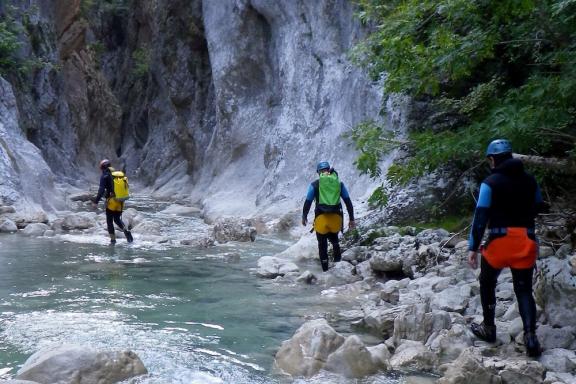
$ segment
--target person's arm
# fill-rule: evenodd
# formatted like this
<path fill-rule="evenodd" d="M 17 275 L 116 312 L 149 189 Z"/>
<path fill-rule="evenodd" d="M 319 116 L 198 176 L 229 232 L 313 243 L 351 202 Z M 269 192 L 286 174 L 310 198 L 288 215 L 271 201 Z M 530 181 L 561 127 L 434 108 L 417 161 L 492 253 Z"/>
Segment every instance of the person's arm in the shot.
<path fill-rule="evenodd" d="M 469 239 L 469 256 L 468 260 L 471 267 L 473 268 L 477 268 L 477 261 L 476 254 L 480 245 L 488 220 L 488 215 L 491 204 L 491 198 L 492 192 L 490 187 L 488 184 L 482 183 L 480 188 L 480 192 L 475 211 L 473 222 L 471 228 Z"/>
<path fill-rule="evenodd" d="M 307 218 L 312 202 L 314 199 L 315 193 L 314 188 L 312 184 L 310 184 L 307 192 L 306 199 L 304 203 L 302 215 L 302 225 L 305 226 L 307 225 Z"/>
<path fill-rule="evenodd" d="M 355 223 L 353 205 L 349 195 L 349 193 L 344 183 L 341 183 L 341 197 L 344 202 L 345 203 L 349 218 L 349 228 L 352 229 L 355 227 Z"/>
<path fill-rule="evenodd" d="M 94 204 L 98 204 L 98 203 L 104 194 L 105 193 L 106 185 L 106 180 L 105 175 L 102 175 L 100 179 L 99 188 L 97 195 L 92 201 Z"/>
<path fill-rule="evenodd" d="M 541 213 L 545 213 L 549 211 L 549 205 L 543 201 L 543 199 L 541 191 L 538 185 L 536 185 L 535 199 L 536 207 L 536 214 Z"/>

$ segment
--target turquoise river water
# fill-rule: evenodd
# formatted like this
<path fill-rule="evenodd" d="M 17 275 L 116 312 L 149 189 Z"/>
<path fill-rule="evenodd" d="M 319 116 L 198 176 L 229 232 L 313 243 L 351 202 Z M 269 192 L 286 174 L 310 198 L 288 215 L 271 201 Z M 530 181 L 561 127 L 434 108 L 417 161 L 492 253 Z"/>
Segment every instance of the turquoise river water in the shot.
<path fill-rule="evenodd" d="M 28 238 L 17 235 L 1 235 L 0 240 L 0 379 L 13 378 L 20 367 L 32 353 L 45 346 L 62 343 L 83 345 L 98 349 L 132 349 L 141 357 L 150 374 L 127 382 L 134 383 L 382 383 L 401 383 L 404 379 L 388 374 L 361 380 L 352 380 L 325 373 L 311 379 L 292 379 L 278 375 L 273 369 L 274 354 L 283 340 L 289 339 L 307 317 L 326 312 L 328 304 L 322 301 L 320 293 L 321 287 L 300 285 L 286 289 L 271 281 L 257 278 L 251 270 L 262 255 L 273 255 L 289 246 L 290 242 L 276 238 L 259 237 L 254 243 L 233 243 L 200 250 L 183 247 L 161 249 L 141 248 L 121 242 L 115 247 L 99 244 L 85 244 L 45 238 Z"/>

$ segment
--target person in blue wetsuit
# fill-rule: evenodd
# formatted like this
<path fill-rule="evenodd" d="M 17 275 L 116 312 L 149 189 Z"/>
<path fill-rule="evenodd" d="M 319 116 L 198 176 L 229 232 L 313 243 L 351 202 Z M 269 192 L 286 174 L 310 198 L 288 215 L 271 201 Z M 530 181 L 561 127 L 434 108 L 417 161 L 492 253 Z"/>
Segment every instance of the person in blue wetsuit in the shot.
<path fill-rule="evenodd" d="M 342 206 L 340 200 L 343 200 L 347 209 L 349 220 L 349 228 L 353 229 L 355 226 L 353 206 L 348 191 L 343 183 L 339 181 L 338 175 L 328 162 L 324 161 L 318 163 L 317 167 L 318 179 L 309 185 L 303 208 L 302 217 L 302 225 L 307 226 L 307 217 L 313 201 L 315 201 L 315 212 L 314 229 L 316 233 L 318 244 L 320 261 L 323 271 L 327 271 L 329 266 L 328 253 L 328 240 L 332 244 L 334 261 L 337 262 L 341 261 L 341 252 L 339 244 L 338 234 L 343 228 L 343 217 Z"/>
<path fill-rule="evenodd" d="M 536 307 L 532 290 L 532 278 L 538 251 L 538 246 L 535 235 L 535 217 L 543 206 L 541 193 L 535 178 L 524 171 L 523 163 L 518 159 L 513 159 L 511 143 L 503 138 L 490 142 L 486 153 L 492 172 L 482 183 L 469 238 L 469 252 L 468 261 L 470 266 L 475 269 L 478 265 L 477 252 L 481 249 L 480 293 L 483 312 L 483 320 L 482 324 L 472 323 L 471 330 L 479 338 L 488 342 L 496 342 L 495 310 L 496 304 L 495 291 L 498 277 L 502 269 L 506 267 L 511 268 L 514 289 L 524 330 L 524 341 L 528 356 L 539 357 L 542 352 L 536 334 Z M 487 244 L 481 248 L 481 242 L 487 226 L 489 231 Z"/>
<path fill-rule="evenodd" d="M 115 222 L 124 233 L 126 238 L 129 243 L 133 242 L 133 237 L 130 230 L 124 225 L 121 217 L 123 209 L 123 202 L 114 199 L 114 193 L 112 173 L 113 169 L 109 160 L 105 159 L 100 162 L 99 167 L 101 169 L 102 173 L 100 178 L 99 189 L 96 197 L 92 199 L 92 204 L 97 205 L 103 196 L 106 200 L 106 214 L 107 228 L 110 238 L 110 244 L 114 245 L 116 241 L 114 225 Z"/>

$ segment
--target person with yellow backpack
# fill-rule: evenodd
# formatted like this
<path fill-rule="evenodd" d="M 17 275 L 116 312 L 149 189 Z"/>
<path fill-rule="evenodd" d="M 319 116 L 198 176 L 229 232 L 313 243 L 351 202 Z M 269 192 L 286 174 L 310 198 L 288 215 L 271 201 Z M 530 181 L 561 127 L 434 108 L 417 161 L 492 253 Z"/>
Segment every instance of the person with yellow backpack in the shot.
<path fill-rule="evenodd" d="M 327 271 L 329 266 L 328 255 L 328 240 L 332 244 L 333 250 L 334 262 L 341 262 L 341 252 L 339 244 L 338 233 L 343 230 L 343 212 L 340 200 L 343 200 L 347 209 L 349 220 L 349 229 L 355 228 L 354 214 L 353 207 L 348 191 L 343 183 L 339 179 L 337 173 L 326 160 L 318 163 L 317 167 L 318 179 L 309 185 L 305 202 L 303 207 L 302 220 L 302 225 L 307 226 L 307 217 L 313 200 L 315 203 L 315 211 L 314 228 L 318 241 L 319 255 L 323 271 Z"/>
<path fill-rule="evenodd" d="M 128 179 L 122 171 L 115 171 L 111 166 L 109 159 L 105 159 L 100 162 L 99 167 L 102 172 L 100 180 L 98 194 L 92 201 L 94 205 L 97 205 L 101 198 L 105 196 L 106 202 L 106 215 L 107 229 L 110 236 L 110 244 L 114 245 L 116 242 L 114 224 L 115 222 L 124 233 L 128 243 L 133 242 L 133 237 L 130 230 L 124 224 L 121 217 L 125 201 L 129 198 Z"/>

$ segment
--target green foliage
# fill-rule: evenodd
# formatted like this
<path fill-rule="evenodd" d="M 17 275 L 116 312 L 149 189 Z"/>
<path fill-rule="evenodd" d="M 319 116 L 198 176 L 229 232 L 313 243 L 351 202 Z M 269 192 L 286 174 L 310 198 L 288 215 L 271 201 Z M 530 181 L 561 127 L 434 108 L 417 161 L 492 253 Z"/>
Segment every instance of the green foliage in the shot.
<path fill-rule="evenodd" d="M 19 64 L 15 56 L 15 54 L 20 44 L 19 44 L 16 33 L 11 25 L 5 21 L 0 22 L 0 75 L 4 75 L 8 72 L 17 68 Z"/>
<path fill-rule="evenodd" d="M 469 215 L 464 214 L 460 215 L 448 215 L 423 223 L 415 223 L 414 226 L 420 231 L 424 229 L 433 229 L 442 228 L 452 233 L 456 233 L 460 232 L 464 230 L 469 226 L 472 219 Z"/>
<path fill-rule="evenodd" d="M 368 69 L 375 78 L 384 78 L 385 92 L 401 92 L 430 102 L 434 111 L 455 116 L 454 123 L 440 130 L 431 123 L 408 135 L 408 148 L 413 156 L 410 160 L 389 168 L 388 175 L 394 182 L 403 182 L 449 162 L 465 170 L 482 159 L 486 145 L 492 139 L 504 137 L 512 141 L 515 152 L 560 157 L 574 156 L 576 152 L 576 0 L 488 0 L 480 1 L 458 0 L 358 0 L 361 20 L 374 26 L 374 31 L 353 53 L 354 59 Z M 364 123 L 355 128 L 351 134 L 360 152 L 357 165 L 361 172 L 379 178 L 378 162 L 395 139 L 382 134 L 383 130 Z"/>
<path fill-rule="evenodd" d="M 133 63 L 133 68 L 132 73 L 137 77 L 143 77 L 147 75 L 149 71 L 150 67 L 150 54 L 149 50 L 143 48 L 139 48 L 134 51 L 132 55 Z"/>
<path fill-rule="evenodd" d="M 373 208 L 381 207 L 385 207 L 387 205 L 388 201 L 388 196 L 386 193 L 383 185 L 382 185 L 378 187 L 377 187 L 369 198 L 368 201 L 369 206 Z"/>
<path fill-rule="evenodd" d="M 382 174 L 378 164 L 383 155 L 398 147 L 402 144 L 399 140 L 395 139 L 393 133 L 385 130 L 379 125 L 373 121 L 365 121 L 355 127 L 348 133 L 344 136 L 353 139 L 356 149 L 361 153 L 355 163 L 361 174 L 367 174 L 374 179 Z"/>

